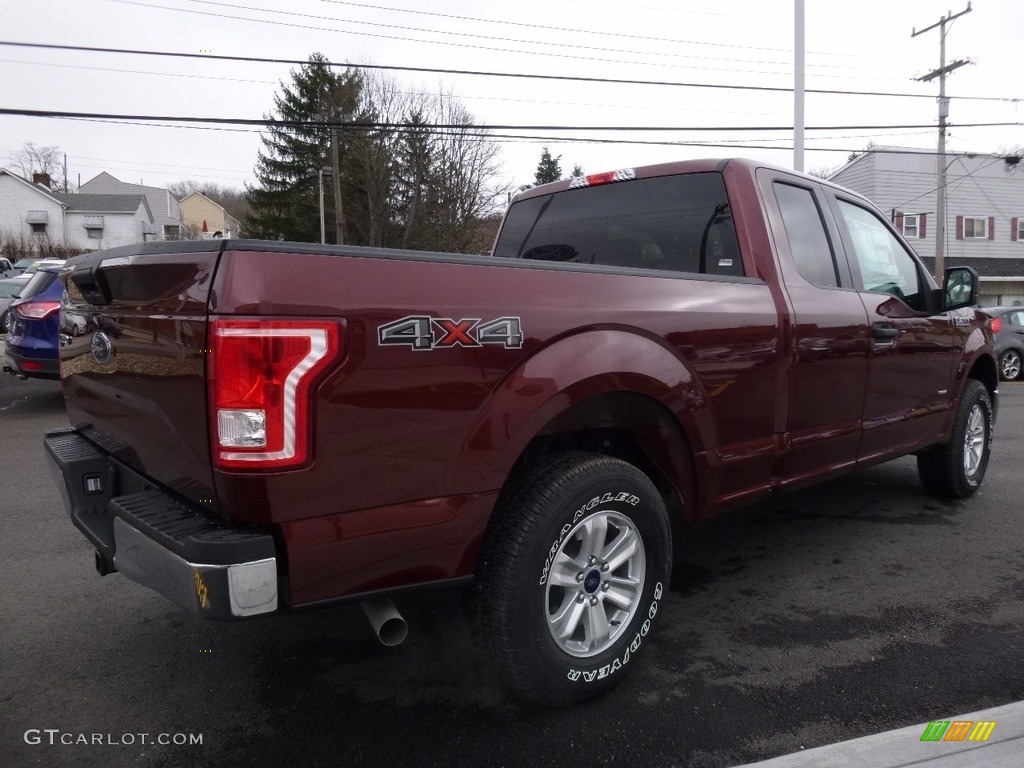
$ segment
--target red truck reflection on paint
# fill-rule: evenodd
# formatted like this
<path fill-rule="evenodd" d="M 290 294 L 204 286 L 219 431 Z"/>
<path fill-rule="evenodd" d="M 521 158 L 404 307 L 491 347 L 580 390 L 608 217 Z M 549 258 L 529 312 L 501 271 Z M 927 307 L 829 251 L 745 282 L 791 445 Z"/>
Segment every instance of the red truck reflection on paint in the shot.
<path fill-rule="evenodd" d="M 406 626 L 390 599 L 422 588 L 463 587 L 471 626 L 512 688 L 528 698 L 561 705 L 614 686 L 644 649 L 671 566 L 672 535 L 715 513 L 903 455 L 916 454 L 924 488 L 943 497 L 966 498 L 981 484 L 990 453 L 998 380 L 986 319 L 974 310 L 978 275 L 953 267 L 937 287 L 912 249 L 868 201 L 827 182 L 741 159 L 651 166 L 540 186 L 513 199 L 491 255 L 477 256 L 237 240 L 148 244 L 76 257 L 66 265 L 63 325 L 61 370 L 71 429 L 49 433 L 45 445 L 72 520 L 95 548 L 100 573 L 119 571 L 203 617 L 230 619 L 359 601 L 385 641 L 400 642 Z M 89 346 L 97 333 L 111 340 L 111 355 L 98 359 Z"/>

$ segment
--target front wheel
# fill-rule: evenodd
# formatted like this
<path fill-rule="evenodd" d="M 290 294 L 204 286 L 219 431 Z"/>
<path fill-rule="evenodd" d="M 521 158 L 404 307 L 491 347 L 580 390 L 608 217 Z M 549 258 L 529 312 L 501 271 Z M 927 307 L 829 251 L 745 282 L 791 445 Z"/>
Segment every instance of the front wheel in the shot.
<path fill-rule="evenodd" d="M 926 490 L 936 496 L 951 499 L 964 499 L 976 492 L 982 483 L 990 456 L 994 417 L 991 398 L 986 388 L 977 380 L 967 380 L 964 385 L 954 420 L 954 424 L 949 442 L 918 454 L 917 461 L 919 476 Z"/>
<path fill-rule="evenodd" d="M 1020 377 L 1022 368 L 1022 360 L 1021 353 L 1015 350 L 1008 350 L 1000 357 L 999 364 L 1001 378 L 1005 381 L 1014 381 Z"/>
<path fill-rule="evenodd" d="M 567 705 L 589 698 L 617 684 L 633 666 L 645 646 L 669 579 L 672 547 L 668 518 L 662 498 L 650 480 L 634 466 L 614 458 L 594 454 L 564 453 L 543 460 L 522 473 L 498 506 L 482 552 L 476 582 L 466 603 L 471 623 L 504 681 L 521 696 L 546 704 Z"/>

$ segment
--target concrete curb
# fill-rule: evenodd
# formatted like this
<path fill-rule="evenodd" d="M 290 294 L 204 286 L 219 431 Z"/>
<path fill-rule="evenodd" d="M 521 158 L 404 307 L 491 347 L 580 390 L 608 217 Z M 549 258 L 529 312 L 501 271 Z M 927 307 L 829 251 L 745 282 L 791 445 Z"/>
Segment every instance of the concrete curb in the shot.
<path fill-rule="evenodd" d="M 1024 764 L 1024 701 L 973 713 L 954 717 L 938 716 L 934 720 L 957 721 L 996 721 L 996 726 L 986 742 L 948 741 L 922 742 L 921 738 L 929 723 L 925 723 L 745 765 L 736 768 L 897 768 L 908 766 L 931 766 L 935 768 L 1017 768 Z"/>

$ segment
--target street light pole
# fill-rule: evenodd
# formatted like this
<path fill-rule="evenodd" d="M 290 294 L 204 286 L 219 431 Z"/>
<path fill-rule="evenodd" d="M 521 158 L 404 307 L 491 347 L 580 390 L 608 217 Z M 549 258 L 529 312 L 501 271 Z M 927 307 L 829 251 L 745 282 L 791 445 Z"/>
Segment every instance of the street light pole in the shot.
<path fill-rule="evenodd" d="M 332 175 L 332 168 L 322 167 L 318 170 L 319 192 L 319 204 L 320 226 L 320 244 L 326 244 L 325 233 L 325 217 L 324 194 L 324 175 Z"/>

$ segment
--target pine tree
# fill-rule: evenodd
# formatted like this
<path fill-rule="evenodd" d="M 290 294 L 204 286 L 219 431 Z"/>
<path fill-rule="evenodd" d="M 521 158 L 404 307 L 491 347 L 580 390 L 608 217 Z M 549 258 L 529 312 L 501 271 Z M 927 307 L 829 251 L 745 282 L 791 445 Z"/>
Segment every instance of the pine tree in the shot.
<path fill-rule="evenodd" d="M 292 83 L 283 85 L 274 100 L 274 113 L 265 117 L 298 124 L 287 126 L 271 125 L 261 139 L 264 148 L 259 151 L 255 171 L 257 186 L 247 187 L 246 194 L 251 209 L 247 217 L 247 232 L 254 237 L 314 242 L 319 241 L 319 170 L 330 167 L 331 123 L 336 125 L 352 118 L 361 86 L 360 74 L 352 69 L 337 74 L 323 55 L 316 53 L 297 71 L 292 70 Z M 326 174 L 325 179 L 325 206 L 330 222 L 335 218 L 335 207 L 328 186 L 333 180 Z"/>
<path fill-rule="evenodd" d="M 561 155 L 553 159 L 547 147 L 543 147 L 540 159 L 535 174 L 535 185 L 543 184 L 560 180 L 562 177 L 562 171 L 560 163 Z"/>

